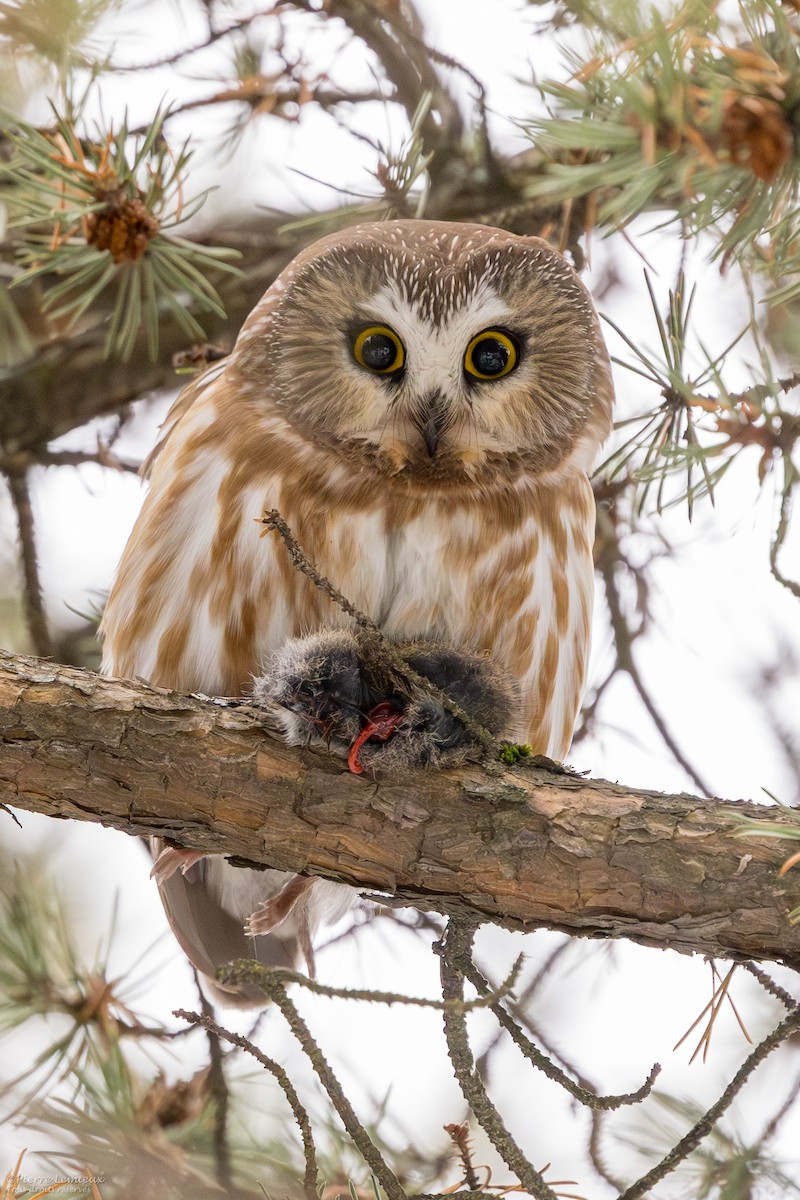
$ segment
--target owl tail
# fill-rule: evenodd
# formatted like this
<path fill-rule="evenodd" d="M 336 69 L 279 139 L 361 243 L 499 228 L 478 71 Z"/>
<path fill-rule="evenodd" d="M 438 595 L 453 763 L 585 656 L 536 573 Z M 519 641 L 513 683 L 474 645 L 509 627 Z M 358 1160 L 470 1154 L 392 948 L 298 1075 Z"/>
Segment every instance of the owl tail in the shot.
<path fill-rule="evenodd" d="M 263 991 L 256 984 L 225 985 L 215 978 L 218 968 L 238 959 L 254 959 L 263 965 L 297 969 L 303 958 L 301 939 L 297 934 L 282 938 L 273 933 L 253 938 L 246 936 L 242 922 L 221 906 L 211 894 L 202 877 L 192 872 L 175 872 L 158 884 L 161 898 L 171 929 L 184 952 L 203 978 L 204 987 L 215 1001 L 224 1005 L 245 1008 L 265 1005 L 266 1001 Z"/>

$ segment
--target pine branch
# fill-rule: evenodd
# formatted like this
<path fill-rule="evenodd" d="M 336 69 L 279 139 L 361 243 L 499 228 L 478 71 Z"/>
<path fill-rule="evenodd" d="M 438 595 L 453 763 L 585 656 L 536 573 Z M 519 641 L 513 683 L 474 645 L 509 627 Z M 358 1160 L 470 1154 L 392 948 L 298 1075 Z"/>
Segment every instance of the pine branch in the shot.
<path fill-rule="evenodd" d="M 616 569 L 618 562 L 605 555 L 597 558 L 596 567 L 602 580 L 612 628 L 616 657 L 615 671 L 623 671 L 628 675 L 654 725 L 671 754 L 702 794 L 711 795 L 711 790 L 680 748 L 653 701 L 641 675 L 633 654 L 633 637 L 624 616 L 617 580 Z"/>
<path fill-rule="evenodd" d="M 620 1196 L 618 1200 L 638 1200 L 647 1195 L 652 1187 L 672 1173 L 679 1164 L 687 1158 L 710 1132 L 738 1095 L 749 1078 L 756 1069 L 772 1052 L 800 1030 L 800 1006 L 797 1006 L 752 1052 L 744 1062 L 720 1097 L 658 1164 L 632 1185 Z"/>
<path fill-rule="evenodd" d="M 321 1082 L 348 1134 L 381 1186 L 388 1200 L 406 1200 L 406 1193 L 396 1176 L 384 1159 L 382 1153 L 358 1118 L 335 1073 L 316 1042 L 307 1025 L 283 987 L 277 983 L 268 987 L 268 996 L 280 1010 L 290 1029 Z"/>
<path fill-rule="evenodd" d="M 555 1194 L 535 1168 L 528 1161 L 503 1121 L 499 1112 L 491 1100 L 476 1070 L 463 1011 L 450 1007 L 443 1010 L 443 1021 L 448 1053 L 457 1082 L 474 1115 L 494 1148 L 517 1177 L 525 1191 L 539 1200 L 556 1200 Z M 444 1001 L 463 1001 L 464 977 L 457 962 L 471 957 L 476 923 L 450 919 L 442 939 L 434 946 L 440 957 L 440 977 Z"/>
<path fill-rule="evenodd" d="M 521 1053 L 538 1069 L 565 1089 L 576 1100 L 595 1112 L 612 1111 L 618 1108 L 639 1103 L 649 1095 L 661 1070 L 660 1064 L 654 1064 L 643 1084 L 634 1092 L 617 1095 L 600 1095 L 583 1081 L 575 1082 L 531 1041 L 522 1028 L 523 1019 L 520 1015 L 518 1002 L 510 1006 L 510 1010 L 494 999 L 489 999 L 487 981 L 473 960 L 473 956 L 462 953 L 454 959 L 454 963 L 466 979 L 476 988 L 478 995 L 488 1003 L 500 1026 L 517 1046 Z M 571 1067 L 572 1073 L 577 1075 L 576 1071 Z"/>
<path fill-rule="evenodd" d="M 308 872 L 394 897 L 393 902 L 523 929 L 546 927 L 586 936 L 628 938 L 640 943 L 740 960 L 770 959 L 800 968 L 800 926 L 791 927 L 786 916 L 796 901 L 797 879 L 777 874 L 787 854 L 780 833 L 792 827 L 792 814 L 778 808 L 647 792 L 534 766 L 487 771 L 475 764 L 390 778 L 351 775 L 340 758 L 287 746 L 269 732 L 270 715 L 237 701 L 214 701 L 154 689 L 32 659 L 7 655 L 0 659 L 0 802 L 52 815 L 100 822 L 132 834 L 168 837 L 183 845 L 293 872 Z M 742 815 L 769 825 L 779 836 L 738 838 Z"/>
<path fill-rule="evenodd" d="M 206 1009 L 200 1014 L 178 1008 L 173 1014 L 193 1025 L 199 1025 L 206 1029 L 209 1035 L 220 1041 L 224 1040 L 254 1057 L 277 1081 L 291 1108 L 294 1119 L 301 1134 L 305 1161 L 305 1172 L 303 1181 L 304 1193 L 308 1200 L 316 1200 L 318 1170 L 315 1146 L 309 1116 L 299 1099 L 296 1090 L 283 1067 L 257 1047 L 248 1038 L 230 1031 L 218 1024 Z"/>
<path fill-rule="evenodd" d="M 0 440 L 8 453 L 36 449 L 99 416 L 115 413 L 143 395 L 176 387 L 181 382 L 173 365 L 173 357 L 186 351 L 190 341 L 171 311 L 160 315 L 158 336 L 160 353 L 156 362 L 148 359 L 146 331 L 140 332 L 129 362 L 106 358 L 103 322 L 70 334 L 47 328 L 46 336 L 30 358 L 0 372 Z M 290 241 L 277 234 L 278 220 L 265 220 L 263 232 L 242 233 L 239 239 L 229 239 L 229 245 L 240 239 L 248 252 L 242 277 L 235 284 L 224 280 L 218 289 L 227 314 L 224 319 L 211 312 L 204 321 L 209 340 L 231 346 L 242 323 L 268 286 L 300 247 L 301 239 Z"/>

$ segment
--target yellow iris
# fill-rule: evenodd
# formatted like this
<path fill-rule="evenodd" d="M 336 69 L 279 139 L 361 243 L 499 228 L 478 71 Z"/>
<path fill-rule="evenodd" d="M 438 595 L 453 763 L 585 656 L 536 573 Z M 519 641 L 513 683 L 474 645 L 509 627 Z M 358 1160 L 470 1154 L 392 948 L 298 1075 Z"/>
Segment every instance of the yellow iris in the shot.
<path fill-rule="evenodd" d="M 405 356 L 404 348 L 399 338 L 389 327 L 382 325 L 374 325 L 366 328 L 358 334 L 353 345 L 353 353 L 357 363 L 366 369 L 379 374 L 393 374 L 403 367 Z"/>
<path fill-rule="evenodd" d="M 506 333 L 496 329 L 488 329 L 475 336 L 468 345 L 464 360 L 465 371 L 475 378 L 482 380 L 496 380 L 506 375 L 514 369 L 518 361 L 518 351 L 514 342 Z"/>

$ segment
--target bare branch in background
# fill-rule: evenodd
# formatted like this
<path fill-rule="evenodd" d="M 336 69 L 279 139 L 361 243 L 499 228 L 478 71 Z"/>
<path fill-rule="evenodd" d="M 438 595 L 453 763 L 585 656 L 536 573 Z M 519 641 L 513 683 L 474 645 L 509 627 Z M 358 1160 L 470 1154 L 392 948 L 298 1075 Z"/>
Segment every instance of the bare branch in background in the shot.
<path fill-rule="evenodd" d="M 436 73 L 421 37 L 422 22 L 411 0 L 404 0 L 404 4 L 385 4 L 378 0 L 330 0 L 328 7 L 330 16 L 341 18 L 349 27 L 375 54 L 411 122 L 427 97 L 430 97 L 430 112 L 422 121 L 421 132 L 424 147 L 433 154 L 430 170 L 435 186 L 446 170 L 451 158 L 457 156 L 464 130 L 458 106 Z M 301 7 L 307 7 L 305 0 L 289 0 Z"/>
<path fill-rule="evenodd" d="M 780 512 L 777 527 L 770 546 L 770 566 L 774 578 L 794 596 L 800 600 L 800 583 L 787 579 L 778 566 L 778 555 L 785 541 L 790 524 L 794 492 L 800 479 L 800 475 L 788 453 L 783 456 L 784 477 L 781 492 Z M 800 420 L 797 421 L 798 433 L 800 433 Z"/>
<path fill-rule="evenodd" d="M 269 997 L 278 1007 L 318 1077 L 350 1137 L 386 1194 L 388 1200 L 405 1200 L 406 1192 L 355 1113 L 336 1075 L 314 1039 L 307 1025 L 281 984 L 266 984 Z"/>
<path fill-rule="evenodd" d="M 800 1006 L 795 1006 L 789 1014 L 756 1048 L 744 1062 L 718 1100 L 667 1155 L 658 1164 L 622 1193 L 618 1200 L 639 1200 L 647 1194 L 652 1187 L 672 1173 L 681 1162 L 685 1160 L 708 1134 L 731 1105 L 757 1067 L 777 1048 L 800 1030 Z"/>
<path fill-rule="evenodd" d="M 614 638 L 615 662 L 613 670 L 600 689 L 604 690 L 616 672 L 621 671 L 628 675 L 663 741 L 676 761 L 683 769 L 701 793 L 711 797 L 712 790 L 684 755 L 655 704 L 637 666 L 633 653 L 633 643 L 641 631 L 632 631 L 625 619 L 618 581 L 618 570 L 625 561 L 621 548 L 618 534 L 607 509 L 600 505 L 598 509 L 599 536 L 595 556 L 595 565 L 603 584 Z"/>
<path fill-rule="evenodd" d="M 172 54 L 145 63 L 133 64 L 121 64 L 109 63 L 107 70 L 120 74 L 136 73 L 141 74 L 167 66 L 172 66 L 195 54 L 207 49 L 219 41 L 245 30 L 256 21 L 274 13 L 278 6 L 277 4 L 270 8 L 259 10 L 220 29 L 210 31 L 208 37 L 203 41 L 188 47 L 183 47 Z"/>
<path fill-rule="evenodd" d="M 17 527 L 24 588 L 23 592 L 26 622 L 32 645 L 36 654 L 42 657 L 51 656 L 52 644 L 43 602 L 37 555 L 35 525 L 26 470 L 11 470 L 5 473 L 17 520 Z"/>
<path fill-rule="evenodd" d="M 206 1029 L 209 1047 L 209 1065 L 208 1086 L 214 1105 L 214 1130 L 213 1141 L 216 1179 L 222 1188 L 230 1189 L 232 1181 L 232 1171 L 230 1149 L 228 1137 L 228 1116 L 230 1096 L 224 1072 L 224 1062 L 218 1029 L 215 1024 L 213 1007 L 203 993 L 197 972 L 193 971 L 203 1015 L 199 1021 Z"/>
<path fill-rule="evenodd" d="M 51 451 L 46 449 L 22 451 L 0 458 L 0 471 L 6 475 L 24 472 L 34 466 L 73 467 L 88 464 L 93 464 L 112 470 L 139 475 L 141 463 L 128 462 L 117 457 L 105 443 L 98 441 L 98 449 L 94 451 Z"/>
<path fill-rule="evenodd" d="M 314 1140 L 308 1113 L 301 1103 L 295 1089 L 284 1068 L 255 1045 L 252 1040 L 223 1028 L 205 1007 L 200 1014 L 180 1009 L 176 1010 L 174 1015 L 190 1023 L 205 1028 L 210 1037 L 218 1042 L 223 1040 L 251 1055 L 276 1079 L 288 1102 L 301 1134 L 305 1159 L 304 1194 L 308 1200 L 318 1200 L 317 1182 L 318 1170 Z"/>
<path fill-rule="evenodd" d="M 472 1112 L 493 1146 L 516 1176 L 526 1191 L 540 1200 L 556 1200 L 555 1195 L 542 1176 L 528 1161 L 506 1127 L 496 1107 L 490 1099 L 475 1067 L 463 1011 L 445 1008 L 443 1016 L 448 1053 L 457 1081 Z M 475 924 L 450 918 L 441 941 L 434 946 L 440 958 L 440 974 L 443 999 L 448 1000 L 463 1000 L 464 977 L 457 963 L 471 956 L 472 942 L 476 928 Z"/>

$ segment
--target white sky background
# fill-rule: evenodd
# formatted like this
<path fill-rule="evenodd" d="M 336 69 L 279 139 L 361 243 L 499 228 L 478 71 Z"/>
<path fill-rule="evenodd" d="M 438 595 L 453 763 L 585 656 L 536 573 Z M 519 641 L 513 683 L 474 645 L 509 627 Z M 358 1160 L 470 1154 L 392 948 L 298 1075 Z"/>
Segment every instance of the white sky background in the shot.
<path fill-rule="evenodd" d="M 718 490 L 716 511 L 702 501 L 690 526 L 682 505 L 652 523 L 679 551 L 653 568 L 653 630 L 637 650 L 641 673 L 678 744 L 719 796 L 763 799 L 762 788 L 790 801 L 791 785 L 753 686 L 758 663 L 786 660 L 785 645 L 798 649 L 798 604 L 768 576 L 768 546 L 777 511 L 772 487 L 758 488 L 754 453 L 743 456 Z M 688 1051 L 670 1049 L 708 1000 L 709 969 L 702 961 L 622 944 L 611 947 L 576 941 L 566 955 L 572 971 L 544 985 L 536 1015 L 571 1060 L 605 1092 L 635 1089 L 656 1059 L 664 1065 L 661 1088 L 708 1104 L 725 1085 L 747 1049 L 729 1011 L 723 1015 L 708 1064 L 687 1067 Z M 442 1124 L 463 1119 L 436 1016 L 298 997 L 327 1053 L 379 1098 L 391 1086 L 391 1109 L 417 1144 L 438 1151 L 443 1144 Z M 35 490 L 46 601 L 55 620 L 63 624 L 65 603 L 85 612 L 94 593 L 105 591 L 143 496 L 138 480 L 89 467 L 43 473 Z M 371 153 L 313 108 L 297 126 L 266 118 L 247 136 L 237 157 L 221 171 L 223 187 L 208 203 L 215 216 L 228 206 L 329 207 L 337 194 L 292 172 L 293 165 L 332 183 L 371 191 Z M 74 891 L 90 945 L 103 934 L 115 891 L 121 895 L 114 969 L 123 970 L 166 926 L 140 845 L 123 835 L 81 826 L 65 837 L 65 827 L 23 814 L 25 833 L 5 830 L 6 843 L 30 849 L 34 836 L 53 851 L 67 890 Z M 430 42 L 475 70 L 487 86 L 497 147 L 522 150 L 528 143 L 502 114 L 530 112 L 534 93 L 519 80 L 553 72 L 554 44 L 532 36 L 541 11 L 510 0 L 420 0 Z M 578 1179 L 587 1197 L 611 1194 L 590 1176 L 580 1153 L 587 1125 L 557 1089 L 521 1065 L 512 1047 L 495 1060 L 495 1098 L 537 1165 L 553 1161 L 551 1177 Z M 626 678 L 620 676 L 605 699 L 600 734 L 576 748 L 574 766 L 623 783 L 667 790 L 695 790 L 667 752 Z M 324 982 L 393 988 L 415 994 L 438 994 L 436 962 L 426 945 L 403 933 L 390 938 L 377 927 L 319 957 Z M 205 35 L 192 10 L 164 3 L 125 13 L 113 23 L 117 61 L 146 61 Z M 610 291 L 599 306 L 638 341 L 655 351 L 657 342 L 639 258 L 621 238 L 595 242 L 589 284 L 602 278 L 610 254 L 625 285 Z M 698 284 L 697 325 L 705 344 L 720 349 L 746 320 L 744 301 L 730 279 L 695 255 L 687 276 Z M 103 84 L 103 109 L 109 115 L 128 105 L 132 124 L 149 118 L 155 95 L 186 99 L 212 91 L 214 84 L 160 71 L 144 91 L 130 76 Z M 160 967 L 142 990 L 144 1009 L 162 1016 L 178 1005 L 197 1007 L 193 984 L 168 934 L 151 957 Z M 362 51 L 337 34 L 309 38 L 307 21 L 294 23 L 306 58 L 324 70 L 335 60 L 334 79 L 356 86 L 371 83 Z M 773 1059 L 763 1068 L 728 1124 L 745 1138 L 755 1137 L 790 1081 Z M 535 968 L 561 939 L 546 932 L 523 938 L 488 929 L 480 942 L 496 978 L 502 977 L 522 947 Z M 639 221 L 632 233 L 651 264 L 656 291 L 664 298 L 675 277 L 678 250 L 670 238 L 648 233 L 655 219 Z M 751 979 L 740 979 L 734 995 L 756 1039 L 778 1015 Z M 264 1025 L 260 1042 L 299 1072 L 308 1093 L 310 1079 L 273 1012 Z M 137 457 L 151 448 L 161 404 L 141 413 L 117 449 Z M 190 114 L 170 131 L 177 142 L 197 128 L 224 128 L 233 115 L 230 109 Z M 615 368 L 622 414 L 645 406 L 644 380 Z M 369 133 L 396 146 L 405 126 L 397 115 L 375 104 Z M 784 1168 L 800 1185 L 800 1117 L 786 1122 L 780 1148 L 794 1163 Z M 610 639 L 599 602 L 591 673 L 598 682 L 609 662 Z M 731 391 L 748 386 L 753 351 L 745 346 L 733 355 L 725 379 Z M 216 154 L 207 145 L 197 156 L 197 189 L 220 180 Z M 46 1138 L 6 1133 L 0 1165 L 23 1146 L 42 1147 Z M 787 725 L 800 708 L 800 688 L 795 678 L 782 687 Z M 211 77 L 218 58 L 208 53 L 187 61 L 186 74 Z M 800 576 L 797 532 L 782 561 L 786 574 Z M 475 1017 L 476 1049 L 491 1035 L 491 1020 Z M 168 1074 L 189 1075 L 183 1041 Z M 630 358 L 618 337 L 607 330 L 611 353 Z M 63 445 L 90 445 L 85 433 L 64 440 Z M 631 1129 L 631 1109 L 613 1124 Z M 658 1195 L 686 1195 L 674 1183 Z M 199 1038 L 193 1047 L 199 1063 L 205 1046 Z M 631 1174 L 646 1164 L 628 1159 Z"/>

